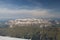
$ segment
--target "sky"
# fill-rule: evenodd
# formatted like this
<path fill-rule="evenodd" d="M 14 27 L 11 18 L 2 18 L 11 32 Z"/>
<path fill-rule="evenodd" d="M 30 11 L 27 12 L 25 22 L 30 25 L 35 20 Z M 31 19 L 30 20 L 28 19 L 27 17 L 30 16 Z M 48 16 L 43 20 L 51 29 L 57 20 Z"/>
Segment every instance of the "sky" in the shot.
<path fill-rule="evenodd" d="M 42 18 L 40 17 L 45 18 L 55 18 L 53 17 L 57 18 L 60 18 L 60 0 L 0 0 L 0 19 L 3 18 Z"/>

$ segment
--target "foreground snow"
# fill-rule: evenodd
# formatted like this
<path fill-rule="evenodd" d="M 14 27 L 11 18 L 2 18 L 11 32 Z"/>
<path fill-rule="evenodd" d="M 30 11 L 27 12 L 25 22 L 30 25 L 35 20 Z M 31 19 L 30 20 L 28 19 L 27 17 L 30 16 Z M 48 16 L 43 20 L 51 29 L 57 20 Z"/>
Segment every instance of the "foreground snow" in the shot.
<path fill-rule="evenodd" d="M 28 39 L 16 38 L 8 37 L 0 36 L 0 40 L 28 40 Z M 30 40 L 30 39 L 29 38 L 29 40 Z"/>

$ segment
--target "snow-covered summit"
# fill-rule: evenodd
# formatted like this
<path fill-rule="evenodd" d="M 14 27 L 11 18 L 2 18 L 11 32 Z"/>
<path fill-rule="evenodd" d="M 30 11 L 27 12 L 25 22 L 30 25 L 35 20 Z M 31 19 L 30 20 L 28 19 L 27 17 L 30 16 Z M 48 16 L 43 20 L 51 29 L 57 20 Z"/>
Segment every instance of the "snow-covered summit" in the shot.
<path fill-rule="evenodd" d="M 9 27 L 13 27 L 13 25 L 25 26 L 33 25 L 37 25 L 46 24 L 46 26 L 50 25 L 51 23 L 50 24 L 49 20 L 41 19 L 18 19 L 14 20 L 10 20 L 6 23 L 9 25 L 11 26 Z"/>

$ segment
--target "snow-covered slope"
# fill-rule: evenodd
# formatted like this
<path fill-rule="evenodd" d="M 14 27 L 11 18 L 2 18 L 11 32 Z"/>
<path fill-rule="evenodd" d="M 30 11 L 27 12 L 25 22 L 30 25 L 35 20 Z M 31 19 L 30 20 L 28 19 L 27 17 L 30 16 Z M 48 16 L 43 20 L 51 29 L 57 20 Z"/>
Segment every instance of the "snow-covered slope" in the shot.
<path fill-rule="evenodd" d="M 28 40 L 28 39 L 16 38 L 8 37 L 0 36 L 0 40 Z M 30 40 L 30 39 L 29 38 L 29 40 Z"/>

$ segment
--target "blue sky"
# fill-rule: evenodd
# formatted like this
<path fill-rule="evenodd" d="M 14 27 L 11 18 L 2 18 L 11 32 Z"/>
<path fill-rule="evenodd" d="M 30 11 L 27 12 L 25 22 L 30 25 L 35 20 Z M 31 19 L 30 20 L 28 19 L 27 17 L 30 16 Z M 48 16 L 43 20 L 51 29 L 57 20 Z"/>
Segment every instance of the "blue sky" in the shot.
<path fill-rule="evenodd" d="M 51 17 L 60 18 L 60 0 L 0 0 L 0 18 L 41 18 L 39 17 L 47 18 L 51 18 L 49 17 L 53 18 Z"/>

